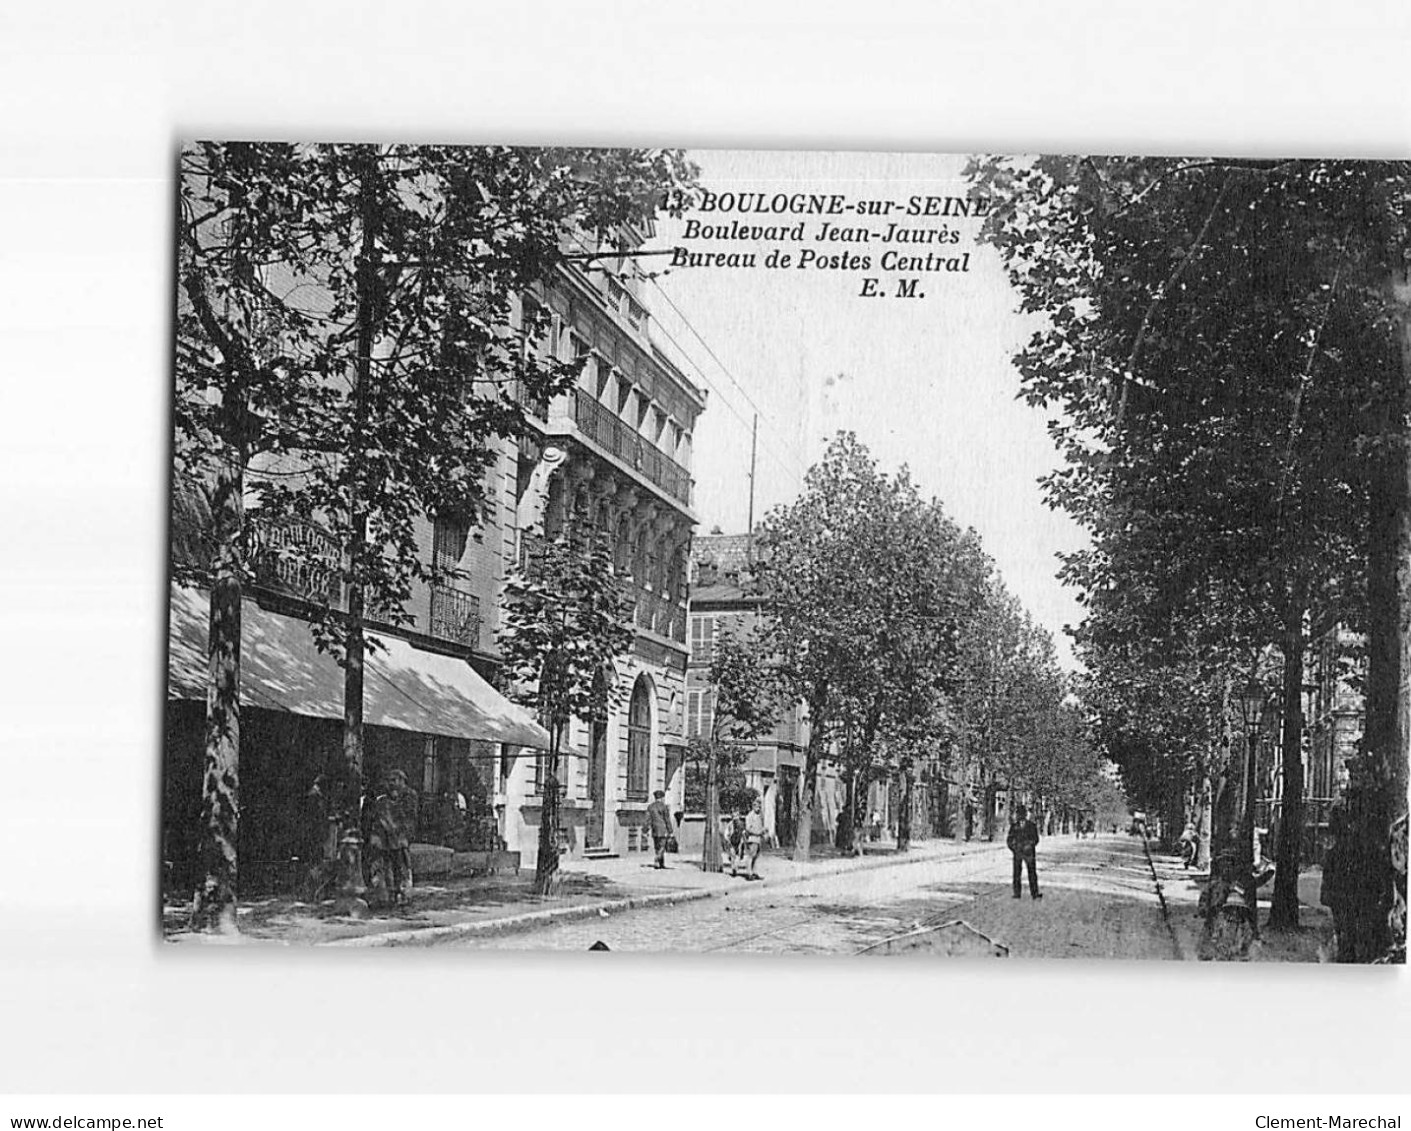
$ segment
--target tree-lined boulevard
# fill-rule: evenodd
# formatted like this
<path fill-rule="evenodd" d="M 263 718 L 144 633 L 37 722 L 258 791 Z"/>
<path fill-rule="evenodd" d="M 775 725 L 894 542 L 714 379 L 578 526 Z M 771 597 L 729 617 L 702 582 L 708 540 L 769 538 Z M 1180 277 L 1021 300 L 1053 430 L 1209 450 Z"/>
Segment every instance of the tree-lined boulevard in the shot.
<path fill-rule="evenodd" d="M 882 833 L 897 865 L 823 885 L 890 931 L 960 908 L 986 921 L 984 886 L 1009 875 L 1004 835 L 1022 806 L 1034 817 L 1054 898 L 994 920 L 1046 954 L 1075 931 L 1084 954 L 1147 947 L 1090 931 L 1106 898 L 1114 931 L 1151 906 L 1134 877 L 1185 843 L 1203 958 L 1236 959 L 1298 948 L 1316 898 L 1331 910 L 1340 962 L 1405 961 L 1411 577 L 1411 300 L 1407 164 L 1313 160 L 977 158 L 967 170 L 974 216 L 1034 334 L 1013 360 L 1023 400 L 1046 416 L 1061 465 L 1036 488 L 1090 538 L 1055 566 L 1082 602 L 1074 672 L 1061 666 L 1053 633 L 1024 608 L 980 539 L 902 466 L 884 466 L 852 429 L 835 433 L 793 497 L 752 521 L 735 586 L 759 617 L 711 645 L 712 714 L 699 734 L 683 727 L 690 481 L 691 393 L 575 327 L 573 302 L 602 305 L 625 341 L 650 341 L 636 255 L 658 215 L 680 216 L 701 201 L 697 168 L 679 151 L 200 143 L 183 151 L 179 208 L 173 579 L 210 593 L 200 872 L 187 909 L 193 930 L 238 930 L 243 607 L 275 566 L 302 581 L 295 613 L 342 671 L 341 759 L 315 786 L 328 915 L 357 920 L 386 888 L 381 864 L 410 862 L 415 806 L 363 779 L 370 623 L 486 670 L 542 746 L 515 815 L 534 814 L 534 895 L 556 899 L 564 870 L 573 757 L 583 757 L 593 845 L 610 819 L 633 852 L 668 838 L 636 811 L 675 773 L 699 775 L 703 845 L 675 862 L 711 878 L 721 870 L 729 811 L 749 802 L 736 779 L 786 711 L 804 719 L 788 856 L 801 868 L 820 850 L 853 861 Z M 620 944 L 695 949 L 734 935 L 716 907 L 634 913 Z M 494 574 L 495 629 L 482 641 L 477 599 L 461 592 L 456 633 L 419 624 L 412 600 L 446 594 L 471 563 Z M 830 950 L 859 935 L 824 897 L 780 890 L 767 880 L 738 906 L 805 916 Z M 454 820 L 466 821 L 468 782 L 506 799 L 516 753 L 503 741 L 481 769 L 437 786 Z M 426 733 L 426 789 L 438 780 L 436 742 L 491 742 L 433 721 L 402 729 Z M 608 732 L 621 749 L 619 808 L 606 815 Z M 555 313 L 545 288 L 556 277 L 581 289 Z M 1357 726 L 1314 739 L 1317 712 Z M 467 549 L 485 531 L 506 535 L 484 556 Z M 748 937 L 778 941 L 797 929 L 781 925 Z M 849 376 L 882 389 L 885 370 Z M 506 848 L 502 818 L 486 861 Z"/>

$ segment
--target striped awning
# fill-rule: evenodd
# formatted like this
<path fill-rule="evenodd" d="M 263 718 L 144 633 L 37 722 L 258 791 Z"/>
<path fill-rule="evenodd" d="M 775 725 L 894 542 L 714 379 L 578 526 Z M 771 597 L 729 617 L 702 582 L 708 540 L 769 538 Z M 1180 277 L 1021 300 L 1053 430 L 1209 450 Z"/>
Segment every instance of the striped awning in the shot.
<path fill-rule="evenodd" d="M 401 638 L 371 633 L 381 646 L 366 655 L 364 719 L 368 724 L 442 736 L 473 739 L 547 749 L 550 736 L 527 709 L 509 702 L 462 659 L 421 650 Z M 344 672 L 332 658 L 317 649 L 307 622 L 267 610 L 247 598 L 242 609 L 241 692 L 243 701 L 252 706 L 321 718 L 343 718 Z M 172 699 L 205 700 L 207 693 L 208 594 L 186 587 L 172 587 L 169 632 L 168 696 Z"/>

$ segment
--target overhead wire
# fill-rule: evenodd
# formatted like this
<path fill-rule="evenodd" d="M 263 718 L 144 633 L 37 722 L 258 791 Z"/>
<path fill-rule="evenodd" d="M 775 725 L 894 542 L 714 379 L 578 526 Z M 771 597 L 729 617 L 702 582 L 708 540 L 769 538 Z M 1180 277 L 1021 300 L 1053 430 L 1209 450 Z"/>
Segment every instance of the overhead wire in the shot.
<path fill-rule="evenodd" d="M 759 416 L 772 426 L 782 431 L 782 427 L 766 412 L 759 406 L 715 352 L 710 345 L 675 303 L 654 274 L 646 276 L 653 286 L 706 352 Z M 699 372 L 701 367 L 693 361 L 693 365 Z M 678 341 L 677 348 L 685 351 Z"/>
<path fill-rule="evenodd" d="M 657 328 L 690 362 L 702 378 L 719 396 L 721 402 L 744 427 L 750 429 L 754 424 L 742 414 L 707 376 L 695 361 L 685 351 L 677 339 L 658 322 Z M 776 452 L 771 445 L 762 445 L 765 452 L 772 457 L 781 469 L 788 474 L 802 473 L 804 469 L 801 462 L 796 462 L 793 466 Z"/>
<path fill-rule="evenodd" d="M 783 430 L 759 405 L 714 351 L 705 339 L 660 285 L 654 276 L 645 275 L 651 283 L 725 376 L 759 417 L 780 434 Z M 717 382 L 713 380 L 689 350 L 666 328 L 661 319 L 653 319 L 655 327 L 671 343 L 700 378 L 745 428 L 752 430 L 755 424 L 740 411 Z M 787 475 L 801 477 L 807 469 L 802 460 L 795 456 L 783 456 L 768 442 L 759 445 Z M 575 233 L 571 238 L 585 251 L 592 253 L 593 249 Z M 613 258 L 613 252 L 602 252 L 603 258 Z M 608 267 L 595 268 L 607 272 Z"/>

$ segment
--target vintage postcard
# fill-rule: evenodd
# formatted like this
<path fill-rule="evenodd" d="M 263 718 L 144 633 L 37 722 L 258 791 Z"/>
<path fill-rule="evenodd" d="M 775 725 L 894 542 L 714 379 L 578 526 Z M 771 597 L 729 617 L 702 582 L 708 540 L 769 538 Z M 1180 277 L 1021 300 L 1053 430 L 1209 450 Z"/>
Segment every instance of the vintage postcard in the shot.
<path fill-rule="evenodd" d="M 231 938 L 318 945 L 956 957 L 1404 962 L 1406 913 L 1408 409 L 1411 405 L 1410 164 L 1348 161 L 199 142 L 182 146 L 176 176 L 171 588 L 161 844 L 162 933 L 173 943 Z"/>

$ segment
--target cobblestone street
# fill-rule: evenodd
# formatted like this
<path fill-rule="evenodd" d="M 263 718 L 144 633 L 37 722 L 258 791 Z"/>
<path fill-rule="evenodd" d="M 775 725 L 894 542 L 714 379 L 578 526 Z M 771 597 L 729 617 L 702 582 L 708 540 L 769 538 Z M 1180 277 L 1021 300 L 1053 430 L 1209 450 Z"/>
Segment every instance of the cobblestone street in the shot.
<path fill-rule="evenodd" d="M 915 928 L 960 919 L 1009 949 L 1011 957 L 1178 959 L 1139 840 L 1118 834 L 1079 841 L 1070 837 L 1045 839 L 1038 856 L 1043 901 L 1013 900 L 1010 885 L 1010 855 L 1001 844 L 974 843 L 949 856 L 830 876 L 747 884 L 716 898 L 678 905 L 646 908 L 509 935 L 440 939 L 436 945 L 481 949 L 587 950 L 600 941 L 614 951 L 672 951 L 738 953 L 855 954 L 876 943 Z"/>

